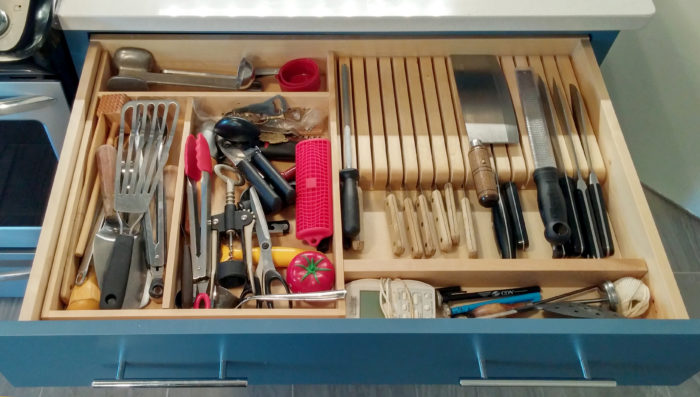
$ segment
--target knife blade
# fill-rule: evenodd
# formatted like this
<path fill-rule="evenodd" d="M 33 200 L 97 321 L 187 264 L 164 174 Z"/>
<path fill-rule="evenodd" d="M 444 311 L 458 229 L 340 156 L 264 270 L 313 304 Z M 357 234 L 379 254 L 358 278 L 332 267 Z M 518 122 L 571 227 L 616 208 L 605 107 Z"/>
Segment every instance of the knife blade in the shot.
<path fill-rule="evenodd" d="M 567 210 L 567 217 L 571 231 L 571 236 L 568 241 L 564 245 L 564 252 L 566 257 L 580 257 L 584 252 L 584 239 L 581 226 L 579 220 L 575 196 L 574 181 L 567 176 L 560 147 L 558 143 L 558 136 L 556 127 L 554 123 L 554 116 L 552 110 L 552 101 L 548 90 L 542 78 L 538 77 L 538 87 L 540 95 L 543 101 L 543 108 L 549 134 L 558 171 L 559 183 L 566 202 Z"/>
<path fill-rule="evenodd" d="M 574 120 L 583 142 L 584 153 L 590 169 L 588 185 L 590 186 L 588 191 L 590 198 L 593 212 L 596 219 L 597 229 L 600 241 L 602 257 L 610 256 L 614 254 L 614 248 L 608 219 L 606 206 L 601 185 L 593 168 L 590 149 L 587 136 L 591 133 L 587 126 L 583 100 L 577 88 L 572 84 L 570 87 L 570 92 L 574 114 Z"/>
<path fill-rule="evenodd" d="M 569 123 L 567 111 L 568 106 L 565 101 L 563 93 L 555 81 L 553 88 L 555 109 L 562 128 L 566 131 L 568 136 L 567 147 L 573 158 L 576 172 L 575 197 L 584 238 L 584 251 L 582 255 L 600 258 L 602 254 L 597 228 L 596 221 L 591 203 L 587 185 L 581 173 L 579 162 L 574 146 L 574 139 L 572 129 Z"/>
<path fill-rule="evenodd" d="M 568 222 L 566 204 L 564 197 L 558 182 L 558 173 L 551 143 L 544 117 L 542 103 L 532 70 L 528 69 L 517 69 L 516 76 L 522 107 L 525 118 L 535 165 L 533 176 L 537 187 L 538 205 L 545 229 L 544 234 L 547 241 L 554 244 L 563 244 L 569 240 L 571 232 Z"/>

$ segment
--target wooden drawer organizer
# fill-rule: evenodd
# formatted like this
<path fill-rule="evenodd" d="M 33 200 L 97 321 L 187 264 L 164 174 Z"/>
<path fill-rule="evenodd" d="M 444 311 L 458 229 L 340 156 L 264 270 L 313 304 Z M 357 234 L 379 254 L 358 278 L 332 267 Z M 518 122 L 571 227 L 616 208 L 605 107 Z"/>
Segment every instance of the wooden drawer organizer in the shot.
<path fill-rule="evenodd" d="M 258 67 L 278 66 L 290 59 L 304 56 L 316 59 L 325 78 L 320 92 L 283 94 L 291 104 L 328 110 L 327 136 L 332 140 L 333 182 L 337 187 L 341 148 L 337 65 L 345 63 L 351 67 L 354 101 L 355 157 L 363 189 L 363 251 L 343 251 L 340 239 L 334 239 L 330 257 L 338 269 L 337 289 L 346 282 L 361 278 L 396 277 L 421 280 L 439 286 L 459 284 L 470 290 L 540 284 L 545 296 L 623 276 L 641 277 L 649 285 L 654 300 L 646 318 L 673 319 L 688 318 L 589 42 L 582 38 L 447 38 L 423 39 L 392 38 L 264 37 L 144 35 L 140 36 L 96 35 L 89 48 L 20 318 L 24 320 L 123 318 L 278 317 L 344 317 L 344 302 L 320 307 L 297 306 L 293 309 L 197 310 L 174 309 L 174 299 L 179 277 L 170 264 L 179 262 L 184 178 L 178 178 L 172 223 L 169 230 L 165 293 L 162 306 L 152 305 L 143 310 L 92 311 L 64 311 L 57 295 L 71 241 L 83 171 L 87 144 L 95 123 L 95 107 L 111 74 L 110 57 L 117 48 L 128 46 L 145 48 L 152 52 L 160 67 L 230 73 L 244 54 Z M 605 259 L 551 259 L 551 247 L 544 239 L 532 178 L 533 162 L 518 98 L 514 72 L 516 67 L 531 67 L 551 84 L 554 80 L 562 87 L 576 83 L 584 98 L 596 139 L 589 140 L 594 152 L 593 165 L 602 182 L 617 250 L 613 257 Z M 519 186 L 531 246 L 516 259 L 500 260 L 493 236 L 490 211 L 477 205 L 466 158 L 465 130 L 452 79 L 449 54 L 498 54 L 513 97 L 521 138 L 520 143 L 494 150 L 501 181 L 512 180 Z M 452 251 L 421 259 L 392 255 L 383 205 L 386 191 L 413 196 L 419 188 L 427 190 L 451 181 L 460 199 L 465 193 L 472 203 L 479 255 L 469 259 L 463 241 Z M 259 102 L 280 91 L 273 78 L 264 79 L 264 92 L 177 91 L 169 86 L 159 91 L 127 93 L 132 98 L 174 98 L 181 102 L 181 118 L 171 160 L 183 171 L 181 137 L 198 129 L 195 107 L 216 116 L 236 106 Z M 334 193 L 334 236 L 340 236 L 339 188 Z M 213 213 L 223 204 L 222 185 L 217 183 Z M 292 233 L 278 241 L 283 244 L 301 246 Z M 564 157 L 568 172 L 573 173 L 571 159 Z M 580 141 L 575 148 L 582 159 Z M 566 144 L 559 130 L 562 148 Z M 282 214 L 293 218 L 293 211 Z"/>

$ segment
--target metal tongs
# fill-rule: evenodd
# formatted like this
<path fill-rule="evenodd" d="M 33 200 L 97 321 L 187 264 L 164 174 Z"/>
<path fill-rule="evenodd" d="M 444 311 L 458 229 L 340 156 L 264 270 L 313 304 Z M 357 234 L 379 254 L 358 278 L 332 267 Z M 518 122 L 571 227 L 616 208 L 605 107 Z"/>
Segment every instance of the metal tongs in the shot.
<path fill-rule="evenodd" d="M 193 288 L 195 297 L 194 308 L 211 308 L 211 300 L 208 294 L 210 279 L 210 251 L 209 230 L 210 208 L 210 180 L 212 169 L 208 143 L 202 134 L 198 134 L 196 138 L 192 134 L 187 137 L 185 149 L 185 173 L 188 180 L 187 187 L 188 213 L 190 229 L 190 246 L 192 269 Z M 201 180 L 201 202 L 197 206 L 197 182 Z M 199 206 L 199 215 L 196 211 Z"/>

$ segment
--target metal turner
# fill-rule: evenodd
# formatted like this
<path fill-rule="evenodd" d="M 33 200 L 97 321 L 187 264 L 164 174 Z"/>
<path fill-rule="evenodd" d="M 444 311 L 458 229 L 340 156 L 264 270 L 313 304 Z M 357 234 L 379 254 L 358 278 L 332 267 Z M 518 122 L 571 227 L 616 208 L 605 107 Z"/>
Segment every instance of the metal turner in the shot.
<path fill-rule="evenodd" d="M 172 100 L 147 100 L 145 101 L 131 101 L 125 104 L 121 113 L 119 137 L 115 165 L 115 192 L 114 205 L 119 224 L 119 232 L 109 259 L 102 286 L 100 304 L 100 309 L 118 309 L 122 307 L 129 273 L 132 251 L 136 229 L 147 210 L 161 178 L 163 168 L 167 160 L 175 131 L 179 114 L 179 104 Z M 125 147 L 126 132 L 128 124 L 132 127 Z"/>

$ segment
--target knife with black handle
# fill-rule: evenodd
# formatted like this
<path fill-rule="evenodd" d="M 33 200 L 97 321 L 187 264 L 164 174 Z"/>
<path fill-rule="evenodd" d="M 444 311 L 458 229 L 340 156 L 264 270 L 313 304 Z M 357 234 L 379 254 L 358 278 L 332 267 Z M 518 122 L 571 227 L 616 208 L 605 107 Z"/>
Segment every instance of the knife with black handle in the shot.
<path fill-rule="evenodd" d="M 538 77 L 538 87 L 541 98 L 543 102 L 543 109 L 558 171 L 559 184 L 565 199 L 567 210 L 567 217 L 571 231 L 571 235 L 568 241 L 562 245 L 564 256 L 571 257 L 579 257 L 583 255 L 584 251 L 584 238 L 577 211 L 574 189 L 574 181 L 567 176 L 562 154 L 558 142 L 558 136 L 556 127 L 554 123 L 554 115 L 552 111 L 552 102 L 547 88 L 543 80 Z M 558 250 L 554 252 L 553 257 L 562 253 Z"/>
<path fill-rule="evenodd" d="M 607 257 L 614 254 L 614 247 L 603 194 L 602 188 L 592 165 L 590 148 L 588 142 L 588 136 L 590 132 L 587 126 L 583 100 L 576 86 L 570 84 L 570 92 L 575 122 L 583 143 L 584 153 L 589 166 L 589 178 L 588 183 L 589 187 L 588 191 L 592 207 L 593 213 L 596 219 L 597 228 L 599 236 L 601 249 L 601 257 Z"/>
<path fill-rule="evenodd" d="M 538 202 L 540 213 L 545 229 L 544 234 L 546 240 L 553 244 L 564 244 L 570 239 L 571 231 L 568 222 L 566 202 L 558 181 L 558 172 L 548 131 L 544 118 L 542 103 L 532 69 L 518 69 L 516 75 L 520 97 L 534 159 L 535 166 L 534 177 L 537 188 Z"/>
<path fill-rule="evenodd" d="M 588 191 L 588 187 L 581 173 L 579 162 L 574 146 L 574 139 L 572 129 L 569 123 L 568 115 L 566 110 L 567 106 L 561 90 L 555 82 L 553 88 L 555 109 L 559 120 L 562 126 L 567 133 L 568 137 L 567 146 L 570 153 L 572 154 L 576 172 L 576 176 L 574 196 L 584 240 L 583 245 L 583 256 L 598 258 L 602 257 L 602 252 L 598 232 L 597 225 Z"/>
<path fill-rule="evenodd" d="M 517 246 L 516 237 L 514 233 L 514 229 L 513 214 L 509 207 L 509 201 L 505 193 L 504 186 L 501 186 L 498 179 L 498 171 L 495 160 L 490 163 L 494 172 L 494 178 L 498 199 L 495 206 L 491 207 L 493 220 L 494 232 L 499 251 L 503 259 L 511 259 L 516 258 L 516 250 Z"/>

